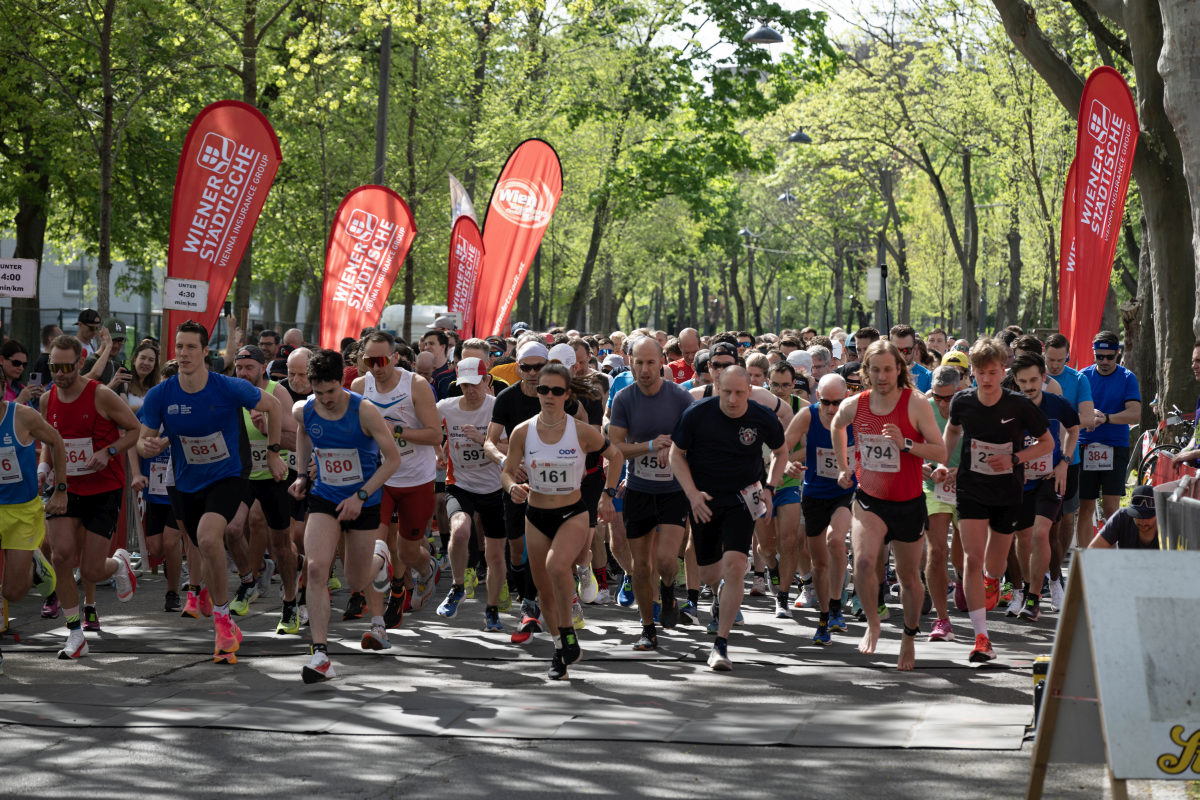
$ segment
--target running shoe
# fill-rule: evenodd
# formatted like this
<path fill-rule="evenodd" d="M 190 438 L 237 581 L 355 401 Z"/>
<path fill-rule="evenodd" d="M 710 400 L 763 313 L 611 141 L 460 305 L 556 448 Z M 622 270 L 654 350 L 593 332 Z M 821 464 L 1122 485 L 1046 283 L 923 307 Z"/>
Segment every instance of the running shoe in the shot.
<path fill-rule="evenodd" d="M 458 614 L 459 607 L 465 596 L 465 589 L 460 589 L 451 587 L 447 595 L 438 607 L 436 611 L 437 615 L 447 618 L 453 618 Z"/>
<path fill-rule="evenodd" d="M 852 615 L 859 621 L 865 621 L 866 617 L 856 593 L 850 595 L 847 600 L 843 603 L 843 608 Z"/>
<path fill-rule="evenodd" d="M 709 668 L 715 671 L 731 671 L 734 665 L 728 655 L 727 648 L 727 644 L 723 642 L 714 642 L 712 649 L 708 657 L 707 662 Z"/>
<path fill-rule="evenodd" d="M 582 603 L 591 604 L 595 601 L 599 589 L 598 583 L 590 565 L 585 565 L 576 567 L 576 577 L 579 599 Z"/>
<path fill-rule="evenodd" d="M 672 592 L 667 593 L 666 602 L 661 608 L 659 616 L 663 627 L 669 629 L 676 627 L 679 621 L 679 609 L 677 600 Z"/>
<path fill-rule="evenodd" d="M 984 575 L 985 601 L 985 610 L 990 611 L 997 607 L 1000 597 L 1000 581 L 996 578 L 991 578 Z"/>
<path fill-rule="evenodd" d="M 361 648 L 365 650 L 373 650 L 378 651 L 391 648 L 392 644 L 388 639 L 386 627 L 380 625 L 375 625 L 365 632 L 361 641 Z"/>
<path fill-rule="evenodd" d="M 830 614 L 828 625 L 829 630 L 832 632 L 844 633 L 848 630 L 843 613 L 839 610 L 838 612 Z"/>
<path fill-rule="evenodd" d="M 389 548 L 385 542 L 377 539 L 374 546 L 374 555 L 380 557 L 383 563 L 381 567 L 374 577 L 373 582 L 373 587 L 376 592 L 382 593 L 387 592 L 391 585 L 391 582 L 394 576 Z"/>
<path fill-rule="evenodd" d="M 332 663 L 324 651 L 313 651 L 310 662 L 302 668 L 302 679 L 305 684 L 311 684 L 330 680 L 336 677 Z"/>
<path fill-rule="evenodd" d="M 596 597 L 593 603 L 595 605 L 610 605 L 613 601 L 611 590 L 607 587 L 599 587 L 597 593 Z"/>
<path fill-rule="evenodd" d="M 522 620 L 511 636 L 511 642 L 521 644 L 529 641 L 533 634 L 542 631 L 538 619 L 540 613 L 535 603 L 527 601 L 522 603 Z"/>
<path fill-rule="evenodd" d="M 985 663 L 994 659 L 996 656 L 989 639 L 985 634 L 978 634 L 975 639 L 975 644 L 969 656 L 969 661 L 973 663 Z"/>
<path fill-rule="evenodd" d="M 58 658 L 62 660 L 77 659 L 87 655 L 89 648 L 86 640 L 81 629 L 71 629 L 69 633 L 63 649 L 59 651 Z"/>
<path fill-rule="evenodd" d="M 56 574 L 52 566 L 39 549 L 34 549 L 32 553 L 33 563 L 33 587 L 39 595 L 48 601 L 54 593 L 56 585 Z M 56 614 L 48 618 L 56 617 Z M 43 612 L 43 617 L 47 616 Z"/>
<path fill-rule="evenodd" d="M 652 618 L 655 623 L 659 623 L 660 621 L 661 605 L 657 602 L 652 602 Z"/>
<path fill-rule="evenodd" d="M 180 613 L 182 606 L 178 592 L 174 591 L 167 591 L 164 600 L 164 611 L 167 613 Z"/>
<path fill-rule="evenodd" d="M 924 594 L 921 611 L 921 616 L 925 616 L 929 614 L 932 608 L 932 599 L 926 587 Z"/>
<path fill-rule="evenodd" d="M 811 580 L 803 584 L 798 599 L 800 608 L 818 608 L 818 599 L 816 590 Z"/>
<path fill-rule="evenodd" d="M 506 578 L 502 583 L 498 607 L 498 611 L 502 613 L 510 612 L 512 605 L 511 597 Z"/>
<path fill-rule="evenodd" d="M 927 640 L 933 642 L 950 642 L 954 641 L 955 637 L 949 618 L 939 618 L 934 623 Z"/>
<path fill-rule="evenodd" d="M 818 626 L 811 640 L 813 644 L 823 646 L 830 646 L 832 643 L 832 638 L 828 626 L 817 625 Z"/>
<path fill-rule="evenodd" d="M 621 585 L 617 597 L 618 603 L 624 607 L 629 607 L 633 605 L 635 599 L 634 596 L 631 576 L 627 574 L 623 576 Z"/>
<path fill-rule="evenodd" d="M 236 654 L 243 637 L 239 627 L 230 616 L 218 615 L 214 617 L 215 639 L 214 654 L 213 659 L 215 663 L 237 664 Z"/>
<path fill-rule="evenodd" d="M 434 560 L 430 558 L 428 565 L 428 573 L 424 576 L 414 576 L 414 587 L 411 604 L 413 611 L 419 611 L 427 604 L 433 593 L 440 573 Z"/>
<path fill-rule="evenodd" d="M 770 590 L 766 581 L 761 575 L 755 574 L 751 585 L 750 594 L 752 596 L 765 596 L 769 594 Z"/>
<path fill-rule="evenodd" d="M 298 604 L 297 611 L 301 627 L 309 626 L 310 622 L 308 610 L 306 604 Z"/>
<path fill-rule="evenodd" d="M 405 605 L 405 601 L 408 595 L 407 588 L 403 587 L 397 593 L 394 589 L 390 594 L 384 614 L 385 626 L 390 629 L 398 628 L 402 623 Z"/>
<path fill-rule="evenodd" d="M 467 567 L 464 574 L 464 590 L 466 599 L 474 599 L 475 595 L 475 590 L 478 584 L 478 580 L 476 570 L 471 567 Z"/>
<path fill-rule="evenodd" d="M 797 594 L 795 601 L 793 603 L 793 608 L 799 610 L 803 609 L 805 607 L 804 605 L 803 592 Z"/>
<path fill-rule="evenodd" d="M 572 605 L 572 621 L 573 627 L 577 630 L 583 630 L 586 626 L 586 621 L 583 614 L 579 596 L 577 595 L 573 598 Z"/>
<path fill-rule="evenodd" d="M 298 606 L 294 605 L 287 609 L 281 612 L 281 616 L 276 628 L 276 635 L 299 635 L 300 631 L 300 618 Z"/>
<path fill-rule="evenodd" d="M 955 606 L 958 611 L 968 611 L 968 606 L 967 601 L 962 583 L 957 581 L 954 586 L 954 600 Z"/>
<path fill-rule="evenodd" d="M 52 593 L 52 595 L 44 601 L 41 613 L 41 617 L 47 619 L 54 619 L 59 616 L 61 609 L 59 601 L 56 595 Z"/>
<path fill-rule="evenodd" d="M 1000 603 L 1010 603 L 1013 597 L 1015 589 L 1012 582 L 1007 580 L 1002 583 L 1000 598 Z"/>
<path fill-rule="evenodd" d="M 257 585 L 253 582 L 247 583 L 242 582 L 238 587 L 235 597 L 229 604 L 230 613 L 237 616 L 245 616 L 248 612 L 250 604 L 258 595 Z"/>
<path fill-rule="evenodd" d="M 787 604 L 780 595 L 776 595 L 775 602 L 775 618 L 780 619 L 784 619 L 791 618 L 792 614 Z"/>
<path fill-rule="evenodd" d="M 695 604 L 690 601 L 686 601 L 683 605 L 679 607 L 678 616 L 678 624 L 683 625 L 698 625 L 699 621 L 698 610 Z"/>
<path fill-rule="evenodd" d="M 567 666 L 564 659 L 562 649 L 555 648 L 551 663 L 547 673 L 547 677 L 552 680 L 560 680 L 567 677 Z"/>
<path fill-rule="evenodd" d="M 206 617 L 212 617 L 214 612 L 214 605 L 212 601 L 210 592 L 205 585 L 198 594 L 198 607 L 201 614 Z"/>
<path fill-rule="evenodd" d="M 181 616 L 191 617 L 197 620 L 201 615 L 199 607 L 198 597 L 196 593 L 188 591 L 181 612 Z"/>
<path fill-rule="evenodd" d="M 572 631 L 565 635 L 562 650 L 561 650 L 564 663 L 568 665 L 575 664 L 581 660 L 582 655 L 576 634 Z"/>
<path fill-rule="evenodd" d="M 1036 622 L 1040 617 L 1040 596 L 1030 595 L 1025 601 L 1019 612 L 1020 618 L 1031 622 Z"/>
<path fill-rule="evenodd" d="M 880 621 L 887 621 L 890 617 L 890 610 L 886 604 L 881 602 L 878 607 L 878 614 Z"/>
<path fill-rule="evenodd" d="M 118 548 L 113 555 L 117 562 L 117 570 L 113 575 L 118 601 L 127 602 L 133 598 L 137 584 L 137 579 L 133 572 L 129 554 L 124 548 Z"/>
<path fill-rule="evenodd" d="M 85 605 L 84 610 L 82 626 L 82 630 L 92 632 L 97 632 L 101 631 L 101 626 L 95 606 Z"/>
<path fill-rule="evenodd" d="M 256 586 L 259 597 L 264 597 L 268 595 L 270 588 L 271 581 L 276 571 L 276 565 L 273 559 L 264 556 L 264 565 L 256 582 Z"/>
<path fill-rule="evenodd" d="M 328 588 L 331 593 L 340 590 L 343 586 L 342 582 L 338 579 L 336 575 L 331 575 L 327 584 Z"/>
<path fill-rule="evenodd" d="M 1012 592 L 1011 600 L 1007 603 L 1006 616 L 1011 617 L 1015 617 L 1019 615 L 1024 606 L 1024 595 L 1022 589 L 1017 589 Z M 1001 598 L 1003 601 L 1003 593 Z"/>
<path fill-rule="evenodd" d="M 633 646 L 633 650 L 641 652 L 654 651 L 658 649 L 657 637 L 655 631 L 651 628 L 645 628 Z"/>
<path fill-rule="evenodd" d="M 343 621 L 357 620 L 362 618 L 366 607 L 366 599 L 363 593 L 355 592 L 351 594 L 342 617 Z"/>
<path fill-rule="evenodd" d="M 503 632 L 504 628 L 499 616 L 498 611 L 491 611 L 485 610 L 484 617 L 484 630 L 490 632 Z"/>
<path fill-rule="evenodd" d="M 1061 611 L 1063 605 L 1065 592 L 1061 576 L 1059 580 L 1052 580 L 1050 583 L 1050 604 L 1051 610 L 1057 612 Z"/>

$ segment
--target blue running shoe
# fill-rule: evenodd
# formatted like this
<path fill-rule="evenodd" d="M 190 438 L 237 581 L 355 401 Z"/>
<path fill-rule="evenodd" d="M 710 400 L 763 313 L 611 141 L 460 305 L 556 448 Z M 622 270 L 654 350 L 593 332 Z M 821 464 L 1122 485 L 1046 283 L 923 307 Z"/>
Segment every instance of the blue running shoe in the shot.
<path fill-rule="evenodd" d="M 503 632 L 504 628 L 499 616 L 498 611 L 489 611 L 485 610 L 485 625 L 484 630 L 491 632 Z"/>
<path fill-rule="evenodd" d="M 829 618 L 828 625 L 829 631 L 834 632 L 845 633 L 847 630 L 847 626 L 843 614 L 840 610 L 835 614 L 831 614 Z"/>
<path fill-rule="evenodd" d="M 627 574 L 623 577 L 618 596 L 618 601 L 621 606 L 628 607 L 632 606 L 634 602 L 634 596 L 631 577 Z"/>
<path fill-rule="evenodd" d="M 437 609 L 436 613 L 440 616 L 448 618 L 454 618 L 458 612 L 460 604 L 465 596 L 465 588 L 461 589 L 452 587 L 445 598 Z"/>
<path fill-rule="evenodd" d="M 660 623 L 661 604 L 655 601 L 652 605 L 653 619 L 655 623 Z"/>
<path fill-rule="evenodd" d="M 699 624 L 698 609 L 694 603 L 687 601 L 679 607 L 679 625 L 695 625 Z"/>
<path fill-rule="evenodd" d="M 825 626 L 818 626 L 818 627 L 812 638 L 812 643 L 817 645 L 826 646 L 831 645 L 832 641 L 829 628 Z"/>

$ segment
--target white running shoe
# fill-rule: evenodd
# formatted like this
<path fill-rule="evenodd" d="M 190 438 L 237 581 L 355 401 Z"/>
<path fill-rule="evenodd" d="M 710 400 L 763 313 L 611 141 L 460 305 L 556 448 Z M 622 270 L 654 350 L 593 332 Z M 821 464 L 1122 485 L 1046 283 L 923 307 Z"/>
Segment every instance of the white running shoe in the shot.
<path fill-rule="evenodd" d="M 769 588 L 767 583 L 761 575 L 755 575 L 753 579 L 750 594 L 752 596 L 764 596 L 769 594 Z"/>
<path fill-rule="evenodd" d="M 802 608 L 816 608 L 818 604 L 817 593 L 814 586 L 811 581 L 809 583 L 803 584 L 798 602 L 797 607 Z"/>
<path fill-rule="evenodd" d="M 577 595 L 572 602 L 572 619 L 573 627 L 577 630 L 581 630 L 586 627 L 586 623 L 580 602 L 580 599 Z"/>
<path fill-rule="evenodd" d="M 382 558 L 383 564 L 373 580 L 373 588 L 378 592 L 383 593 L 387 592 L 390 588 L 393 575 L 393 568 L 389 549 L 386 543 L 382 540 L 376 539 L 374 549 L 374 555 Z"/>
<path fill-rule="evenodd" d="M 124 548 L 118 548 L 112 556 L 118 561 L 117 570 L 113 575 L 118 601 L 127 602 L 133 598 L 137 583 L 137 579 L 133 572 L 129 554 Z"/>
<path fill-rule="evenodd" d="M 1050 604 L 1053 611 L 1057 612 L 1061 611 L 1064 600 L 1065 591 L 1063 586 L 1062 577 L 1058 580 L 1051 580 L 1049 585 L 1050 591 Z"/>
<path fill-rule="evenodd" d="M 576 576 L 578 584 L 578 594 L 581 602 L 587 604 L 591 604 L 595 602 L 598 592 L 598 584 L 594 574 L 590 566 L 584 566 L 576 567 Z"/>
<path fill-rule="evenodd" d="M 1014 589 L 1013 593 L 1013 597 L 1007 607 L 1006 616 L 1011 617 L 1018 617 L 1024 604 L 1024 597 L 1022 589 Z"/>
<path fill-rule="evenodd" d="M 88 654 L 88 645 L 83 633 L 82 629 L 74 629 L 69 631 L 69 634 L 63 649 L 59 651 L 58 658 L 63 660 L 74 659 L 78 659 Z"/>

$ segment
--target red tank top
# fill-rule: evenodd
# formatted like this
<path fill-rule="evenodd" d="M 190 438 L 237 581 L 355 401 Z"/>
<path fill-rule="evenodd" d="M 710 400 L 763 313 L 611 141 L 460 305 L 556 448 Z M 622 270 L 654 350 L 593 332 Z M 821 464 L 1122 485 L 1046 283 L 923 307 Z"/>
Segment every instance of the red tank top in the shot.
<path fill-rule="evenodd" d="M 60 399 L 55 384 L 50 390 L 47 412 L 47 420 L 61 436 L 68 447 L 68 492 L 79 495 L 93 495 L 108 491 L 123 489 L 125 484 L 125 455 L 121 454 L 111 458 L 105 469 L 97 472 L 74 474 L 87 459 L 85 455 L 87 445 L 94 452 L 103 450 L 111 445 L 122 435 L 117 425 L 97 411 L 95 397 L 99 382 L 89 379 L 83 391 L 75 401 L 67 403 Z"/>
<path fill-rule="evenodd" d="M 899 426 L 903 436 L 919 443 L 926 441 L 909 419 L 908 410 L 912 389 L 904 389 L 894 409 L 886 416 L 878 416 L 870 410 L 870 390 L 859 394 L 853 425 L 856 448 L 855 470 L 859 486 L 865 493 L 875 498 L 896 502 L 910 501 L 923 494 L 922 471 L 922 459 L 910 453 L 903 453 L 889 440 L 883 438 L 882 434 L 885 423 L 893 423 Z M 874 469 L 864 469 L 864 462 L 875 465 Z"/>

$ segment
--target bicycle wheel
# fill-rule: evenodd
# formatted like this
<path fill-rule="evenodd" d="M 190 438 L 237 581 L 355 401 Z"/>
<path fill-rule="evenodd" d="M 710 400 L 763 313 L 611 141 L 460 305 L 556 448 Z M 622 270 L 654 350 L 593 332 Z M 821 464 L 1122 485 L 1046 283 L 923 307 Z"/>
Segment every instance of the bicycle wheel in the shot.
<path fill-rule="evenodd" d="M 1160 480 L 1156 478 L 1156 468 L 1161 457 L 1169 459 L 1172 455 L 1182 452 L 1180 446 L 1173 444 L 1165 444 L 1153 448 L 1143 460 L 1138 470 L 1137 485 L 1156 485 Z"/>

